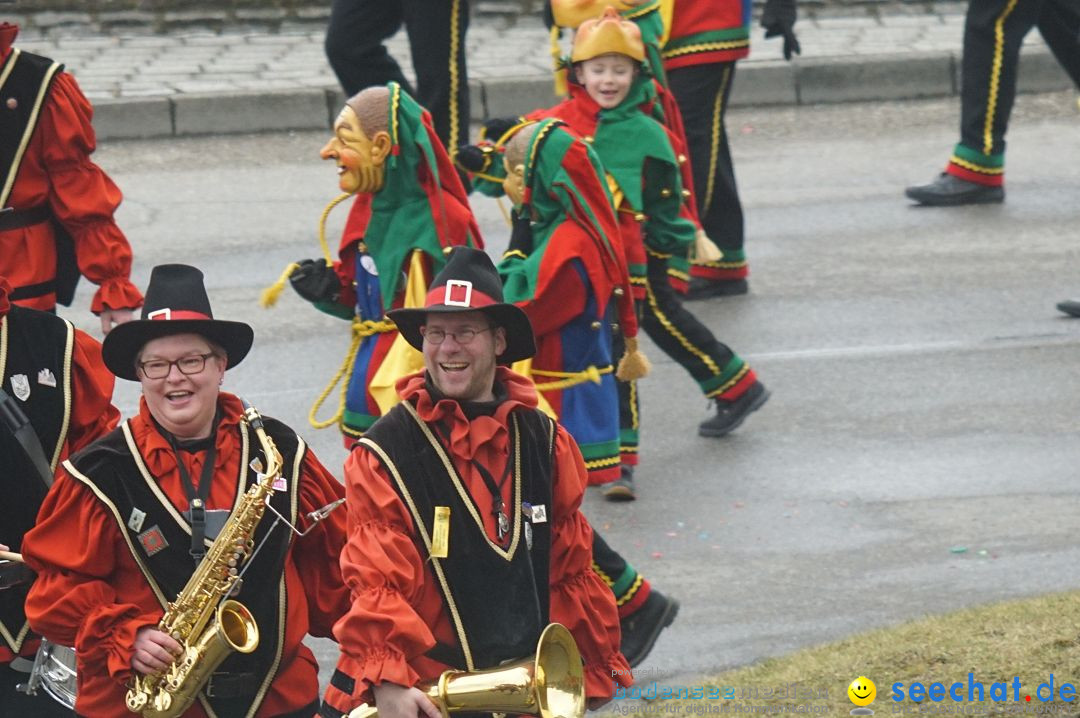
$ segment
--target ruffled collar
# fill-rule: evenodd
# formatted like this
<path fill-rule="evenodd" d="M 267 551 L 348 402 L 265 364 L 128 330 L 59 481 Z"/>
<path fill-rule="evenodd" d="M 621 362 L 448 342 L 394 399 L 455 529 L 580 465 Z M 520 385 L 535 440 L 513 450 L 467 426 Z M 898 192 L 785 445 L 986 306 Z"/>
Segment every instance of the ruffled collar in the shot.
<path fill-rule="evenodd" d="M 162 473 L 175 470 L 175 454 L 165 430 L 161 429 L 151 414 L 144 398 L 141 398 L 139 408 L 139 414 L 132 422 L 133 434 L 151 473 L 160 478 Z M 219 421 L 215 439 L 217 448 L 217 458 L 215 462 L 215 470 L 223 469 L 234 454 L 239 451 L 240 445 L 239 433 L 236 429 L 243 416 L 243 405 L 237 396 L 223 392 L 218 396 L 218 407 Z M 205 451 L 209 446 L 204 440 L 182 448 L 191 454 Z"/>
<path fill-rule="evenodd" d="M 532 381 L 504 367 L 497 367 L 495 381 L 496 400 L 489 402 L 459 402 L 431 392 L 425 371 L 404 377 L 398 383 L 398 391 L 403 400 L 412 403 L 419 417 L 428 424 L 438 426 L 444 441 L 448 441 L 450 454 L 469 461 L 487 444 L 503 445 L 506 440 L 509 413 L 516 409 L 529 409 L 537 407 L 537 396 Z"/>

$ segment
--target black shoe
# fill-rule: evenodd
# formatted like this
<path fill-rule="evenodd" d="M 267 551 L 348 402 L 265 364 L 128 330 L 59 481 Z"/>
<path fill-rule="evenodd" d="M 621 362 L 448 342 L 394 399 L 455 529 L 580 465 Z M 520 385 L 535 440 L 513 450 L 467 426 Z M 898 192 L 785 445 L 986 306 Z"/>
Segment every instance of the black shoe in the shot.
<path fill-rule="evenodd" d="M 770 398 L 770 393 L 761 382 L 757 381 L 741 396 L 733 401 L 726 401 L 716 400 L 716 414 L 699 425 L 699 435 L 707 437 L 722 437 L 733 431 L 745 420 L 748 415 L 761 407 Z"/>
<path fill-rule="evenodd" d="M 747 279 L 711 280 L 700 277 L 691 277 L 688 291 L 684 298 L 687 302 L 719 296 L 731 296 L 748 294 L 748 284 Z"/>
<path fill-rule="evenodd" d="M 633 477 L 633 468 L 624 464 L 621 468 L 621 474 L 620 478 L 601 486 L 603 497 L 609 501 L 618 502 L 632 501 L 636 499 Z"/>
<path fill-rule="evenodd" d="M 673 622 L 678 612 L 679 604 L 677 600 L 668 598 L 653 588 L 644 603 L 638 610 L 620 620 L 621 630 L 621 640 L 620 649 L 631 668 L 639 665 L 649 654 L 662 630 Z"/>
<path fill-rule="evenodd" d="M 1062 312 L 1073 317 L 1080 317 L 1080 299 L 1071 299 L 1060 302 L 1056 306 L 1057 309 Z"/>
<path fill-rule="evenodd" d="M 1005 196 L 1004 188 L 1000 186 L 989 186 L 967 181 L 944 172 L 933 182 L 926 185 L 908 187 L 905 191 L 907 197 L 923 205 L 930 206 L 953 206 L 973 204 L 1002 203 Z"/>

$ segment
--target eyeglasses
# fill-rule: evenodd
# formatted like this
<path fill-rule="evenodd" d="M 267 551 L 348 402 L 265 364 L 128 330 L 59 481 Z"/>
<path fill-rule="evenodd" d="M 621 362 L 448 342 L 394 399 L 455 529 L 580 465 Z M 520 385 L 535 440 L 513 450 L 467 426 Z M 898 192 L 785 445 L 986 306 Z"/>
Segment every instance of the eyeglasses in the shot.
<path fill-rule="evenodd" d="M 468 327 L 451 332 L 438 328 L 429 328 L 425 326 L 420 328 L 420 332 L 424 339 L 431 344 L 436 346 L 441 345 L 448 336 L 453 338 L 456 343 L 463 346 L 472 343 L 478 334 L 482 332 L 491 330 L 495 327 L 488 327 L 479 329 Z"/>
<path fill-rule="evenodd" d="M 183 375 L 193 375 L 198 374 L 204 370 L 206 361 L 209 357 L 216 356 L 212 351 L 208 353 L 186 356 L 174 361 L 169 361 L 162 359 L 157 359 L 137 363 L 146 378 L 153 379 L 160 379 L 168 376 L 174 364 Z"/>

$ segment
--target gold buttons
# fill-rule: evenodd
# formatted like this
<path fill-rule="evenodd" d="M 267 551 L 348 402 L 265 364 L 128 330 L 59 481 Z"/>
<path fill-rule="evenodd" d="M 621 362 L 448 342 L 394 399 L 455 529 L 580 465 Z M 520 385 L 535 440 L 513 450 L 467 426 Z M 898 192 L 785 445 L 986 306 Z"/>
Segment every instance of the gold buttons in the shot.
<path fill-rule="evenodd" d="M 583 141 L 590 144 L 594 142 L 594 137 L 590 135 L 586 135 L 582 137 Z"/>
<path fill-rule="evenodd" d="M 672 194 L 672 190 L 669 188 L 663 188 L 660 192 L 661 197 L 665 198 L 669 198 Z"/>
<path fill-rule="evenodd" d="M 683 198 L 688 199 L 691 197 L 691 191 L 687 189 L 682 189 L 682 194 Z"/>
<path fill-rule="evenodd" d="M 611 323 L 611 328 L 613 332 L 618 332 L 620 328 L 620 325 L 616 322 Z"/>
<path fill-rule="evenodd" d="M 597 320 L 592 322 L 591 322 L 590 326 L 594 331 L 598 331 L 602 326 L 602 322 L 601 322 Z"/>
<path fill-rule="evenodd" d="M 618 297 L 622 297 L 625 293 L 624 289 L 621 287 L 616 287 L 613 291 L 614 295 Z"/>
<path fill-rule="evenodd" d="M 687 162 L 687 158 L 684 154 L 680 154 L 677 156 L 677 160 L 680 165 L 684 164 Z"/>
<path fill-rule="evenodd" d="M 646 219 L 646 215 L 642 213 L 639 212 L 634 214 L 634 220 L 638 222 L 644 222 Z"/>

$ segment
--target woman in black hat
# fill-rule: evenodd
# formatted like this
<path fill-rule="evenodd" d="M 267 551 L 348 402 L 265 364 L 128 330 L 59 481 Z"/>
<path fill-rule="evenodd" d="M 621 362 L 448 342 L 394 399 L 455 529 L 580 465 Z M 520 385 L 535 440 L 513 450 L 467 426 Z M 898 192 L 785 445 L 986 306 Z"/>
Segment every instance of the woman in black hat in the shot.
<path fill-rule="evenodd" d="M 172 662 L 182 646 L 157 628 L 167 603 L 181 592 L 243 491 L 259 478 L 250 463 L 262 455 L 258 440 L 243 418 L 241 399 L 220 390 L 226 370 L 240 363 L 251 348 L 253 331 L 246 323 L 214 320 L 200 270 L 184 265 L 154 267 L 141 319 L 116 327 L 103 344 L 104 362 L 117 377 L 141 382 L 143 395 L 138 414 L 64 464 L 41 510 L 40 521 L 23 542 L 24 555 L 39 577 L 26 603 L 32 627 L 54 642 L 75 647 L 78 659 L 78 714 L 129 717 L 124 698 L 131 675 L 158 673 Z M 263 548 L 249 561 L 237 599 L 253 613 L 262 640 L 251 654 L 232 653 L 211 677 L 196 702 L 184 715 L 312 716 L 317 706 L 318 684 L 314 655 L 301 643 L 306 634 L 329 636 L 332 623 L 349 605 L 337 561 L 344 539 L 344 516 L 335 512 L 301 539 L 293 540 L 285 527 L 272 528 L 275 510 L 295 524 L 308 525 L 307 515 L 343 497 L 342 488 L 291 429 L 267 417 L 266 430 L 283 456 L 283 470 L 253 540 Z"/>

